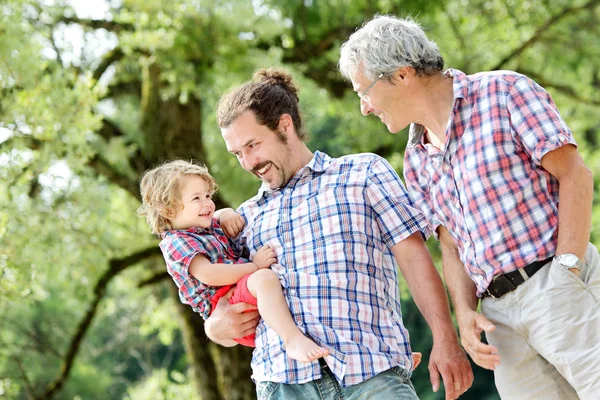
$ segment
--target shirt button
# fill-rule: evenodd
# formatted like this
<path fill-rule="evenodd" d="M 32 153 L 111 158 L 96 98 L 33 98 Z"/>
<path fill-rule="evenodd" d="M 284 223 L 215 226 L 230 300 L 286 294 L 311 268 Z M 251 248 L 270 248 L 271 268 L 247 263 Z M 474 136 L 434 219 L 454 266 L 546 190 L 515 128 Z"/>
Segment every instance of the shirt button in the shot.
<path fill-rule="evenodd" d="M 292 289 L 289 291 L 290 295 L 295 295 L 296 293 L 295 289 Z"/>
<path fill-rule="evenodd" d="M 302 326 L 302 322 L 301 319 L 297 318 L 299 319 L 296 319 L 296 325 L 298 326 Z"/>

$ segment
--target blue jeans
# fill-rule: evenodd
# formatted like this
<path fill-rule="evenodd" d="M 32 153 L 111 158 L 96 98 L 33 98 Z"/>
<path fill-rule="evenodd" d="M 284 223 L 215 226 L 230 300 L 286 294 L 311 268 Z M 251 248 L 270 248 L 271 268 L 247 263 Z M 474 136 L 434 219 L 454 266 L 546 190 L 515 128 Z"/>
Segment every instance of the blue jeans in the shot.
<path fill-rule="evenodd" d="M 321 366 L 322 375 L 321 379 L 302 384 L 286 384 L 274 382 L 257 382 L 257 400 L 290 400 L 295 399 L 310 400 L 314 399 L 327 400 L 357 400 L 370 399 L 418 400 L 415 390 L 406 371 L 399 367 L 394 367 L 358 384 L 342 388 L 327 366 Z"/>

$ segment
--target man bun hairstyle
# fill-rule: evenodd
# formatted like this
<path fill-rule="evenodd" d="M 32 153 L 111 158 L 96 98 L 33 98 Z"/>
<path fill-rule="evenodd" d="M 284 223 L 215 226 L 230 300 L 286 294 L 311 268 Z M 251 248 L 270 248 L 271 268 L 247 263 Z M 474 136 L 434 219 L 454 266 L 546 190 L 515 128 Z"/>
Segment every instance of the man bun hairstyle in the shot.
<path fill-rule="evenodd" d="M 294 83 L 292 77 L 284 71 L 275 69 L 260 69 L 254 73 L 253 78 L 256 82 L 263 82 L 275 86 L 279 85 L 286 92 L 292 95 L 296 102 L 299 103 L 298 89 Z"/>
<path fill-rule="evenodd" d="M 288 114 L 291 118 L 298 138 L 303 141 L 308 140 L 308 134 L 304 131 L 299 105 L 298 89 L 290 75 L 282 70 L 269 68 L 271 69 L 261 69 L 255 72 L 251 81 L 246 82 L 240 86 L 231 90 L 220 99 L 217 105 L 217 121 L 220 128 L 227 128 L 243 113 L 248 110 L 253 112 L 259 124 L 266 126 L 272 131 L 277 132 L 281 115 Z"/>

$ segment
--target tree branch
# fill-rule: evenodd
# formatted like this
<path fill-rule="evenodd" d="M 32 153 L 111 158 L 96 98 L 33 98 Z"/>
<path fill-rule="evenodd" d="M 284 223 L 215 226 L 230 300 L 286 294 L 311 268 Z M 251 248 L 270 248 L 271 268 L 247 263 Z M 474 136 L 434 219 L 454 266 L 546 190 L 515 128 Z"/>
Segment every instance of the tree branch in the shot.
<path fill-rule="evenodd" d="M 141 92 L 142 84 L 138 79 L 137 81 L 124 82 L 120 82 L 110 85 L 105 95 L 100 99 L 113 98 L 118 97 L 124 95 L 132 94 L 138 97 Z"/>
<path fill-rule="evenodd" d="M 83 19 L 75 17 L 63 17 L 57 22 L 62 22 L 66 24 L 76 24 L 93 29 L 104 29 L 108 31 L 117 33 L 123 31 L 134 31 L 136 27 L 132 24 L 126 23 L 122 23 L 100 19 Z"/>
<path fill-rule="evenodd" d="M 21 146 L 31 150 L 38 150 L 43 146 L 43 141 L 35 138 L 31 135 L 13 135 L 3 142 L 0 143 L 0 153 L 6 152 L 10 149 L 17 148 Z"/>
<path fill-rule="evenodd" d="M 119 171 L 111 165 L 99 154 L 95 154 L 88 162 L 88 166 L 90 167 L 98 174 L 105 177 L 110 182 L 124 189 L 139 199 L 140 195 L 137 180 Z M 31 150 L 39 150 L 44 144 L 44 142 L 29 135 L 15 135 L 0 144 L 0 153 L 6 152 L 13 148 L 17 148 L 24 147 Z M 124 137 L 124 135 L 117 125 L 104 118 L 101 129 L 97 133 L 108 142 L 112 139 Z M 34 179 L 31 188 L 31 194 L 36 195 L 38 188 Z M 133 156 L 131 161 L 135 162 L 137 157 Z"/>
<path fill-rule="evenodd" d="M 564 18 L 569 15 L 585 9 L 590 9 L 600 3 L 600 0 L 591 0 L 587 3 L 578 7 L 569 7 L 564 9 L 552 17 L 536 30 L 532 37 L 525 42 L 519 47 L 515 49 L 494 66 L 491 70 L 497 70 L 502 69 L 502 67 L 514 58 L 518 56 L 540 39 L 544 32 L 552 26 Z"/>
<path fill-rule="evenodd" d="M 101 155 L 97 153 L 88 161 L 88 165 L 98 174 L 108 179 L 108 181 L 124 189 L 137 198 L 140 198 L 139 188 L 136 180 L 126 174 L 119 171 L 113 166 L 108 163 Z M 116 124 L 105 118 L 100 129 L 97 133 L 107 142 L 113 139 L 126 137 L 124 134 Z"/>
<path fill-rule="evenodd" d="M 105 54 L 100 64 L 94 71 L 93 75 L 93 79 L 97 82 L 111 65 L 116 62 L 123 58 L 125 54 L 121 49 L 121 48 L 117 46 L 112 50 Z"/>
<path fill-rule="evenodd" d="M 31 382 L 30 381 L 27 376 L 26 372 L 23 367 L 21 360 L 15 357 L 14 361 L 15 361 L 17 365 L 26 390 L 28 400 L 29 399 L 34 399 Z"/>
<path fill-rule="evenodd" d="M 108 179 L 108 181 L 124 189 L 136 198 L 140 199 L 139 187 L 136 181 L 130 177 L 118 171 L 98 154 L 97 154 L 88 161 L 88 165 L 98 174 Z"/>
<path fill-rule="evenodd" d="M 118 138 L 122 138 L 125 136 L 118 126 L 108 119 L 104 118 L 102 122 L 102 125 L 98 133 L 108 143 L 111 139 Z"/>
<path fill-rule="evenodd" d="M 259 41 L 256 45 L 257 48 L 267 50 L 273 47 L 277 47 L 283 49 L 282 63 L 303 64 L 309 68 L 303 68 L 303 74 L 314 81 L 329 92 L 333 97 L 342 98 L 346 91 L 350 89 L 350 85 L 344 80 L 337 70 L 336 62 L 323 62 L 323 58 L 324 54 L 333 48 L 336 43 L 348 37 L 355 29 L 356 25 L 346 25 L 333 28 L 329 31 L 320 36 L 320 41 L 310 37 L 305 39 L 298 38 L 296 32 L 292 30 L 295 45 L 290 49 L 283 48 L 280 36 L 269 41 Z M 315 60 L 319 62 L 314 63 L 310 63 Z"/>
<path fill-rule="evenodd" d="M 31 345 L 22 347 L 24 349 L 29 348 L 41 354 L 45 355 L 49 353 L 59 359 L 61 358 L 60 354 L 53 346 L 49 339 L 48 333 L 42 328 L 41 323 L 43 321 L 35 320 L 32 324 L 31 329 L 12 319 L 11 323 L 17 330 L 23 333 L 23 335 L 28 336 L 31 340 L 26 342 L 32 343 Z"/>
<path fill-rule="evenodd" d="M 542 76 L 532 71 L 520 68 L 515 71 L 529 77 L 535 81 L 540 85 L 546 88 L 552 88 L 563 94 L 568 96 L 574 100 L 580 102 L 584 104 L 595 106 L 600 106 L 600 100 L 593 99 L 584 97 L 579 94 L 579 91 L 574 88 L 567 85 L 561 84 L 554 82 L 548 80 Z"/>
<path fill-rule="evenodd" d="M 9 186 L 17 184 L 26 174 L 31 173 L 34 177 L 27 183 L 29 186 L 28 194 L 29 198 L 36 198 L 40 193 L 42 188 L 39 181 L 39 176 L 42 171 L 39 170 L 39 166 L 37 166 L 32 162 L 28 162 L 28 165 L 23 167 L 21 171 L 16 173 L 16 175 L 9 180 Z M 7 153 L 12 149 L 18 149 L 23 147 L 30 150 L 39 150 L 45 143 L 29 135 L 15 135 L 17 136 L 12 136 L 0 144 L 0 153 Z M 9 191 L 8 197 L 12 200 L 12 195 Z"/>
<path fill-rule="evenodd" d="M 304 41 L 300 41 L 292 48 L 284 52 L 283 60 L 286 62 L 305 62 L 313 58 L 317 59 L 327 51 L 331 49 L 336 42 L 336 41 L 345 39 L 357 28 L 353 25 L 351 26 L 342 26 L 334 28 L 321 36 L 321 40 L 314 42 L 308 38 Z"/>
<path fill-rule="evenodd" d="M 80 323 L 72 339 L 66 354 L 63 360 L 59 375 L 47 387 L 43 395 L 35 398 L 40 400 L 52 398 L 58 393 L 68 378 L 81 344 L 97 312 L 99 303 L 105 296 L 107 287 L 111 280 L 121 272 L 127 268 L 138 263 L 143 260 L 155 257 L 161 254 L 160 250 L 157 245 L 144 249 L 123 258 L 113 259 L 109 260 L 109 268 L 99 279 L 94 289 L 94 298 L 89 306 L 87 311 Z"/>
<path fill-rule="evenodd" d="M 54 51 L 56 52 L 57 56 L 57 60 L 60 65 L 65 65 L 65 64 L 61 55 L 60 49 L 58 47 L 54 38 L 53 31 L 53 29 L 50 29 L 49 36 L 49 40 Z"/>
<path fill-rule="evenodd" d="M 148 286 L 161 282 L 166 279 L 170 278 L 170 275 L 165 271 L 158 273 L 146 279 L 139 282 L 137 286 L 138 288 L 142 288 L 146 286 Z"/>

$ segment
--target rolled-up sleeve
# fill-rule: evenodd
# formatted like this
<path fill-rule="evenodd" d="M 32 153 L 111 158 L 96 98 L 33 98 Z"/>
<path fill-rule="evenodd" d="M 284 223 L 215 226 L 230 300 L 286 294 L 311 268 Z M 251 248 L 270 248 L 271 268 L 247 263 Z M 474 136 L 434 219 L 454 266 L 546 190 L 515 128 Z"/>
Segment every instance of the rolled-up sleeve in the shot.
<path fill-rule="evenodd" d="M 525 151 L 529 154 L 536 165 L 541 166 L 541 160 L 546 153 L 568 144 L 577 145 L 569 128 L 561 116 L 554 102 L 545 89 L 527 77 L 523 76 L 516 81 L 507 95 L 507 108 L 510 114 L 510 122 L 514 130 L 517 140 L 523 144 Z"/>

